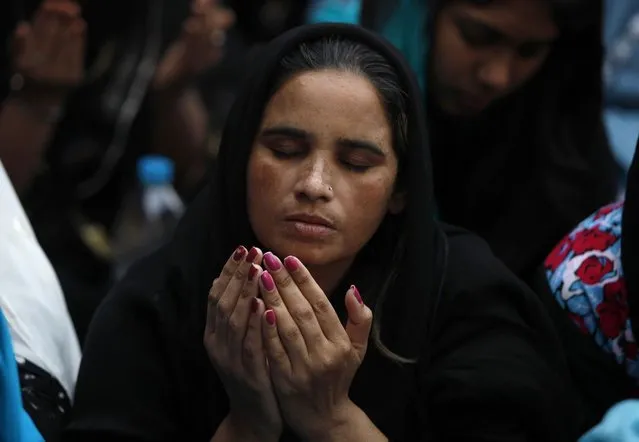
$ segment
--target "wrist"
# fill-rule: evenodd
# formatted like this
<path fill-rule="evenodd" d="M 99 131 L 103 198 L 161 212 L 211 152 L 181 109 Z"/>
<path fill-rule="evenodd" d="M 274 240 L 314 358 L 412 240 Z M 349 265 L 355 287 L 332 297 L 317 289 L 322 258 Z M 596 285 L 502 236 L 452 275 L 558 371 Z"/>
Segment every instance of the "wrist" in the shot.
<path fill-rule="evenodd" d="M 27 97 L 20 94 L 11 94 L 2 105 L 7 106 L 12 106 L 21 112 L 40 123 L 49 124 L 55 124 L 59 122 L 63 115 L 64 107 L 62 102 L 38 100 Z"/>
<path fill-rule="evenodd" d="M 239 440 L 249 442 L 278 442 L 281 435 L 281 430 L 274 429 L 267 426 L 258 424 L 252 419 L 244 419 L 235 415 L 231 412 L 227 417 L 228 424 L 233 435 Z"/>
<path fill-rule="evenodd" d="M 365 440 L 368 442 L 387 442 L 388 440 L 375 426 L 365 413 L 353 402 L 349 401 L 345 407 L 341 407 L 335 418 L 328 423 L 321 432 L 303 439 L 308 442 L 336 442 L 359 441 Z"/>

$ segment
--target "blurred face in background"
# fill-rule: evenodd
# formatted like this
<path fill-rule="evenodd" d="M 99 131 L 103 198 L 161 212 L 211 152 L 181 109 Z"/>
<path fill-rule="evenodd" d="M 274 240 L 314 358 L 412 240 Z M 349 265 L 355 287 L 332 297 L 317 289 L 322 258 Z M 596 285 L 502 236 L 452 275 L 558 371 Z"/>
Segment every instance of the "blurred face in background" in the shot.
<path fill-rule="evenodd" d="M 553 19 L 551 6 L 548 0 L 495 0 L 483 2 L 464 0 L 447 0 L 436 18 L 434 40 L 431 57 L 430 90 L 440 108 L 445 112 L 452 115 L 468 116 L 480 113 L 494 102 L 506 96 L 523 85 L 538 72 L 544 63 L 559 32 Z"/>

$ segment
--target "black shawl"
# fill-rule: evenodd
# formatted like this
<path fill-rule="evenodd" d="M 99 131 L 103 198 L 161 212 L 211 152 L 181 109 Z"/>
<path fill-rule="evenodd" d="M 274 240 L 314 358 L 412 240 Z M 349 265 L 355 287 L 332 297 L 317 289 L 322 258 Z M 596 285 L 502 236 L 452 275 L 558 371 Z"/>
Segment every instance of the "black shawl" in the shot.
<path fill-rule="evenodd" d="M 387 301 L 374 312 L 382 317 L 382 337 L 389 348 L 403 356 L 418 358 L 418 363 L 401 365 L 384 358 L 372 344 L 351 388 L 351 398 L 390 439 L 412 441 L 512 441 L 521 440 L 556 441 L 574 440 L 582 426 L 580 406 L 573 399 L 570 381 L 553 326 L 535 296 L 493 256 L 484 242 L 462 230 L 436 224 L 433 214 L 430 161 L 419 89 L 403 59 L 384 40 L 358 27 L 330 24 L 300 27 L 281 36 L 255 54 L 254 65 L 228 118 L 217 164 L 210 183 L 189 208 L 172 242 L 159 252 L 135 265 L 98 311 L 87 338 L 67 440 L 117 441 L 208 441 L 228 411 L 228 398 L 204 351 L 202 341 L 207 291 L 228 256 L 238 244 L 251 245 L 255 243 L 245 210 L 246 166 L 253 139 L 272 88 L 273 76 L 281 58 L 302 43 L 331 35 L 360 41 L 384 55 L 397 72 L 408 101 L 408 152 L 403 160 L 408 194 L 407 208 L 400 219 L 386 219 L 344 279 L 344 286 L 355 281 L 369 305 L 375 305 L 376 288 L 392 271 L 396 273 Z M 381 259 L 392 254 L 398 259 L 391 267 Z M 334 305 L 343 318 L 341 296 Z M 392 234 L 402 231 L 404 240 L 396 241 Z M 297 440 L 288 431 L 282 440 Z"/>

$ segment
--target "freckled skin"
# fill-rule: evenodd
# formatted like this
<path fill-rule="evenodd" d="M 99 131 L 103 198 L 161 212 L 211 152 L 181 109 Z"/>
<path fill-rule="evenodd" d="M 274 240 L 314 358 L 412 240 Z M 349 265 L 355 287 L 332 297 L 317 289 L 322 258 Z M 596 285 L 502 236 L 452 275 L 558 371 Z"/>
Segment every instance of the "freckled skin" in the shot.
<path fill-rule="evenodd" d="M 522 57 L 520 51 L 532 42 L 553 41 L 560 32 L 553 20 L 551 6 L 547 0 L 497 0 L 481 6 L 465 1 L 450 1 L 443 7 L 436 20 L 430 77 L 431 85 L 430 89 L 436 101 L 443 110 L 452 115 L 477 114 L 483 107 L 469 109 L 464 106 L 462 95 L 470 94 L 478 97 L 485 107 L 517 90 L 538 72 L 548 57 L 550 46 L 530 56 Z M 478 40 L 487 44 L 472 44 L 467 41 L 459 24 L 461 18 L 487 25 L 508 38 L 501 40 L 497 39 L 492 45 L 485 42 L 483 34 L 470 26 L 470 35 L 480 36 Z"/>
<path fill-rule="evenodd" d="M 276 92 L 267 105 L 249 160 L 247 172 L 247 207 L 251 225 L 260 243 L 279 256 L 296 255 L 311 269 L 341 273 L 350 265 L 359 251 L 373 235 L 389 210 L 389 204 L 399 208 L 397 201 L 400 196 L 393 191 L 397 172 L 397 160 L 392 143 L 392 131 L 376 89 L 367 79 L 356 74 L 327 70 L 299 74 L 290 79 Z M 266 129 L 280 126 L 292 127 L 308 133 L 308 140 L 301 153 L 293 158 L 277 158 L 268 142 L 261 141 L 260 134 Z M 300 238 L 290 233 L 290 223 L 283 221 L 286 216 L 297 212 L 318 213 L 335 221 L 335 232 L 324 238 Z M 354 161 L 363 156 L 371 167 L 362 172 L 349 169 L 344 161 L 351 161 L 351 156 L 345 157 L 339 143 L 344 138 L 373 142 L 383 152 L 383 156 L 374 158 L 360 153 L 352 153 Z M 291 144 L 286 140 L 278 143 Z"/>

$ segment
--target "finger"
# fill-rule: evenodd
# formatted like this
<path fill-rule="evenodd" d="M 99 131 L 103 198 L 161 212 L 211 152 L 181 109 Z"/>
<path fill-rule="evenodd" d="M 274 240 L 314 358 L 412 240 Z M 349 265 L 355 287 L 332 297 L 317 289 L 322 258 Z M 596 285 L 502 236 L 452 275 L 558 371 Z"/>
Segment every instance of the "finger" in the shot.
<path fill-rule="evenodd" d="M 217 7 L 212 10 L 207 14 L 206 18 L 206 22 L 209 29 L 217 29 L 227 31 L 235 22 L 236 16 L 232 10 L 227 8 L 221 7 Z"/>
<path fill-rule="evenodd" d="M 213 282 L 209 292 L 207 306 L 207 317 L 205 330 L 205 334 L 215 334 L 216 324 L 215 320 L 217 315 L 216 310 L 216 300 L 213 294 L 215 286 L 218 280 L 216 278 Z"/>
<path fill-rule="evenodd" d="M 16 62 L 17 58 L 21 56 L 27 48 L 28 39 L 31 33 L 31 26 L 26 22 L 21 22 L 16 26 L 11 43 L 11 53 L 13 57 L 14 62 Z"/>
<path fill-rule="evenodd" d="M 52 60 L 58 68 L 64 72 L 59 74 L 73 85 L 81 80 L 84 70 L 85 49 L 86 35 L 86 25 L 83 19 L 79 18 L 66 18 L 61 20 L 60 35 L 56 37 L 56 41 L 51 44 L 51 54 Z"/>
<path fill-rule="evenodd" d="M 71 19 L 79 17 L 79 7 L 74 3 L 66 1 L 53 1 L 49 0 L 44 2 L 36 12 L 33 23 L 34 34 L 39 46 L 39 50 L 43 56 L 49 57 L 49 53 L 54 45 L 58 45 L 62 32 L 61 20 L 64 18 Z"/>
<path fill-rule="evenodd" d="M 234 309 L 229 320 L 228 328 L 227 343 L 231 355 L 239 361 L 242 355 L 242 344 L 245 339 L 252 304 L 252 300 L 256 298 L 259 292 L 258 282 L 258 278 L 262 271 L 261 267 L 255 264 L 250 263 L 248 268 L 247 279 L 241 290 Z"/>
<path fill-rule="evenodd" d="M 240 324 L 233 324 L 234 330 L 229 330 L 229 321 L 235 309 L 236 305 L 244 286 L 247 282 L 249 269 L 258 256 L 261 260 L 261 253 L 260 249 L 253 247 L 246 255 L 246 259 L 241 259 L 237 266 L 226 287 L 220 296 L 216 306 L 217 317 L 216 318 L 216 334 L 219 334 L 220 342 L 229 343 L 229 333 L 235 333 Z"/>
<path fill-rule="evenodd" d="M 246 332 L 242 347 L 242 364 L 246 371 L 249 375 L 259 379 L 264 379 L 268 378 L 268 373 L 266 363 L 266 355 L 262 335 L 262 317 L 265 311 L 265 307 L 263 301 L 255 297 L 251 299 L 251 309 Z"/>
<path fill-rule="evenodd" d="M 202 14 L 206 12 L 207 8 L 211 7 L 216 1 L 215 2 L 211 0 L 194 0 L 191 4 L 191 10 L 193 14 Z"/>
<path fill-rule="evenodd" d="M 42 57 L 42 60 L 37 60 L 39 64 L 49 59 L 49 52 L 54 38 L 52 35 L 57 29 L 57 19 L 49 4 L 45 2 L 36 12 L 33 22 L 33 31 L 34 41 L 36 44 L 34 49 L 38 52 L 37 57 Z"/>
<path fill-rule="evenodd" d="M 304 296 L 290 274 L 280 260 L 270 252 L 264 254 L 264 262 L 275 283 L 278 293 L 281 297 L 287 311 L 300 331 L 309 353 L 321 346 L 319 345 L 327 340 L 314 312 L 313 308 Z"/>
<path fill-rule="evenodd" d="M 332 342 L 338 342 L 344 338 L 344 329 L 338 316 L 328 298 L 307 269 L 298 258 L 291 256 L 284 259 L 284 263 L 290 275 L 304 297 L 310 305 L 315 313 L 317 320 L 326 338 Z"/>
<path fill-rule="evenodd" d="M 364 357 L 367 349 L 368 340 L 372 324 L 372 311 L 364 304 L 358 289 L 354 285 L 351 286 L 346 295 L 345 301 L 348 318 L 345 329 L 348 336 L 350 338 L 351 344 L 357 351 L 361 361 Z"/>
<path fill-rule="evenodd" d="M 243 246 L 238 246 L 238 247 L 229 258 L 223 267 L 217 281 L 213 295 L 215 299 L 214 302 L 218 302 L 220 297 L 226 288 L 229 282 L 235 273 L 236 268 L 247 254 L 247 249 Z"/>
<path fill-rule="evenodd" d="M 278 318 L 274 310 L 268 308 L 261 317 L 263 342 L 268 364 L 269 370 L 275 381 L 279 378 L 287 376 L 292 373 L 293 367 L 286 350 L 280 339 L 280 335 L 278 331 Z"/>
<path fill-rule="evenodd" d="M 242 246 L 238 246 L 238 247 L 227 261 L 221 272 L 220 277 L 216 278 L 213 282 L 208 295 L 207 324 L 210 333 L 215 333 L 216 329 L 217 305 L 228 284 L 228 280 L 234 273 L 237 266 L 246 254 L 246 249 Z"/>
<path fill-rule="evenodd" d="M 267 307 L 277 319 L 277 331 L 279 335 L 279 340 L 287 352 L 290 362 L 294 368 L 298 366 L 305 366 L 308 359 L 308 351 L 303 337 L 299 328 L 291 316 L 279 293 L 272 276 L 269 271 L 264 271 L 260 277 L 260 291 Z"/>

